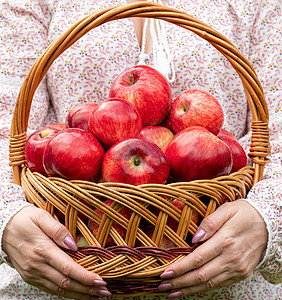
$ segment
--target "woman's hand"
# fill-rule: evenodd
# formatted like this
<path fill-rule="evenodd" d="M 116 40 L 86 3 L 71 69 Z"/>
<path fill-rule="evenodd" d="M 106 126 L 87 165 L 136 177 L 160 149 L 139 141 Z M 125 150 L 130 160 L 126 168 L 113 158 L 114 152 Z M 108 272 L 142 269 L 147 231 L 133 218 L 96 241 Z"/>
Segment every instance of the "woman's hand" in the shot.
<path fill-rule="evenodd" d="M 7 225 L 3 234 L 3 249 L 8 256 L 12 264 L 26 282 L 37 287 L 46 292 L 69 298 L 82 299 L 91 299 L 100 298 L 100 296 L 109 296 L 110 292 L 105 287 L 106 283 L 96 274 L 86 270 L 60 249 L 56 244 L 76 251 L 77 247 L 65 226 L 56 221 L 48 212 L 32 206 L 29 206 L 24 208 L 14 216 Z"/>
<path fill-rule="evenodd" d="M 181 260 L 169 266 L 161 276 L 165 280 L 159 287 L 160 290 L 172 290 L 168 296 L 170 298 L 180 297 L 230 285 L 248 277 L 261 259 L 267 245 L 267 231 L 265 223 L 260 214 L 249 204 L 245 201 L 237 201 L 224 204 L 213 213 L 202 221 L 200 228 L 193 237 L 193 242 L 206 241 L 189 255 Z"/>

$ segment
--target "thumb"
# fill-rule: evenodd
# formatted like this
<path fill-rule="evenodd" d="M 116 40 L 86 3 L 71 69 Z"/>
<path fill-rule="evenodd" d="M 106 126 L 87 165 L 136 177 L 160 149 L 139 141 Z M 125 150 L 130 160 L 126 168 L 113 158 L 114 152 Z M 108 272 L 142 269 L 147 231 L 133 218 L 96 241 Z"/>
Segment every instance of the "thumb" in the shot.
<path fill-rule="evenodd" d="M 231 205 L 234 203 L 225 203 L 216 209 L 215 212 L 204 218 L 199 227 L 199 228 L 194 235 L 192 239 L 192 243 L 202 242 L 202 241 L 206 240 L 216 233 L 223 225 L 225 223 L 236 213 L 236 209 L 231 209 L 235 206 Z"/>
<path fill-rule="evenodd" d="M 39 214 L 36 214 L 37 218 L 33 218 L 37 226 L 48 236 L 52 239 L 53 239 L 55 243 L 62 247 L 67 248 L 74 251 L 78 250 L 77 244 L 76 243 L 66 227 L 54 219 L 52 215 L 46 211 L 42 210 Z"/>

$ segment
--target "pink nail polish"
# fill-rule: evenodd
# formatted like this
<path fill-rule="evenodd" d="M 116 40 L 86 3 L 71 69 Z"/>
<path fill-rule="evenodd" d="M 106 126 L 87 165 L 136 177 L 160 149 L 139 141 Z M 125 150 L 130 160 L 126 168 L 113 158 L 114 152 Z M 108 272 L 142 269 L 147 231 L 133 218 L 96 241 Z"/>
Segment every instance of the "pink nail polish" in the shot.
<path fill-rule="evenodd" d="M 205 236 L 206 232 L 201 228 L 199 228 L 194 235 L 192 239 L 192 243 L 196 243 L 198 242 Z"/>
<path fill-rule="evenodd" d="M 174 276 L 174 272 L 172 271 L 166 271 L 160 275 L 161 278 L 165 278 L 166 279 L 170 278 Z"/>
<path fill-rule="evenodd" d="M 64 240 L 63 242 L 66 246 L 66 247 L 70 249 L 70 250 L 77 251 L 78 249 L 77 245 L 74 240 L 69 234 Z"/>
<path fill-rule="evenodd" d="M 168 298 L 176 298 L 184 296 L 183 295 L 181 291 L 175 291 L 173 292 L 169 294 L 168 293 Z"/>
<path fill-rule="evenodd" d="M 111 296 L 111 293 L 107 290 L 101 289 L 97 291 L 97 295 L 102 296 Z"/>
<path fill-rule="evenodd" d="M 99 286 L 106 286 L 107 284 L 105 281 L 101 280 L 94 280 L 93 283 L 94 285 Z"/>
<path fill-rule="evenodd" d="M 170 283 L 166 282 L 168 283 L 163 283 L 158 286 L 158 289 L 161 290 L 167 290 L 172 289 L 172 287 L 171 283 Z"/>

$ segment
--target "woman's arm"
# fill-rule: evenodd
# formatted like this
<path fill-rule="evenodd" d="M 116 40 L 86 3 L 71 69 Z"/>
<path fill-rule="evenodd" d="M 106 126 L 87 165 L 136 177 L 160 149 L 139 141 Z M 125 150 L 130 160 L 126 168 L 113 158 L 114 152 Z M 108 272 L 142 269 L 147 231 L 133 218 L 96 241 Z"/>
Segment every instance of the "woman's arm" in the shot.
<path fill-rule="evenodd" d="M 0 51 L 1 66 L 0 91 L 0 185 L 0 236 L 2 243 L 2 248 L 8 256 L 14 267 L 26 282 L 35 286 L 46 292 L 66 297 L 80 299 L 86 299 L 111 295 L 105 287 L 106 283 L 96 274 L 85 269 L 76 263 L 57 246 L 76 250 L 77 246 L 65 226 L 56 221 L 48 212 L 27 204 L 22 188 L 13 183 L 12 171 L 8 163 L 9 145 L 9 135 L 12 116 L 18 93 L 22 83 L 29 69 L 35 60 L 48 45 L 47 36 L 51 13 L 47 4 L 38 0 L 24 1 L 9 0 L 1 2 Z M 30 114 L 29 129 L 31 131 L 41 127 L 48 122 L 54 121 L 54 115 L 50 102 L 45 78 L 35 93 Z"/>
<path fill-rule="evenodd" d="M 1 10 L 0 43 L 0 60 L 1 64 L 0 83 L 0 158 L 1 165 L 0 172 L 0 243 L 1 245 L 3 231 L 12 216 L 28 204 L 25 200 L 25 196 L 21 187 L 13 183 L 13 179 L 12 170 L 9 166 L 9 142 L 10 126 L 13 112 L 19 90 L 24 79 L 28 71 L 32 64 L 41 52 L 47 45 L 47 28 L 49 20 L 48 6 L 40 6 L 39 2 L 2 1 L 0 5 Z M 35 96 L 35 100 L 36 104 L 32 111 L 31 126 L 33 130 L 40 126 L 47 116 L 49 101 L 45 80 Z M 4 259 L 0 254 L 0 260 Z"/>
<path fill-rule="evenodd" d="M 282 14 L 280 1 L 273 1 L 267 4 L 261 1 L 257 16 L 253 28 L 251 32 L 249 60 L 252 64 L 264 89 L 264 93 L 269 112 L 269 126 L 271 149 L 271 153 L 270 161 L 265 167 L 263 180 L 256 184 L 252 189 L 248 195 L 247 200 L 260 214 L 263 218 L 267 226 L 268 232 L 268 243 L 264 258 L 257 267 L 257 268 L 265 279 L 274 284 L 280 283 L 282 279 L 282 212 L 281 208 L 282 200 L 282 100 L 282 78 L 281 73 L 282 57 L 281 53 L 282 45 Z M 249 133 L 239 141 L 246 148 L 250 143 L 250 133 Z"/>
<path fill-rule="evenodd" d="M 265 279 L 272 283 L 280 283 L 282 279 L 282 212 L 281 208 L 282 190 L 282 121 L 281 98 L 282 83 L 280 67 L 282 62 L 281 49 L 281 4 L 278 0 L 267 4 L 261 3 L 261 7 L 257 7 L 257 14 L 254 19 L 254 25 L 250 32 L 250 53 L 248 59 L 253 65 L 262 84 L 270 115 L 269 126 L 272 151 L 271 162 L 265 167 L 264 178 L 251 189 L 246 200 L 237 201 L 223 205 L 201 223 L 201 228 L 194 237 L 194 242 L 205 241 L 202 245 L 197 248 L 194 252 L 182 260 L 168 267 L 162 277 L 167 280 L 158 288 L 163 290 L 170 289 L 174 290 L 169 297 L 178 297 L 225 286 L 248 277 L 256 267 Z M 239 140 L 246 150 L 250 147 L 251 126 L 248 127 L 248 133 Z M 241 24 L 246 27 L 250 24 Z M 250 117 L 247 123 L 250 125 Z"/>

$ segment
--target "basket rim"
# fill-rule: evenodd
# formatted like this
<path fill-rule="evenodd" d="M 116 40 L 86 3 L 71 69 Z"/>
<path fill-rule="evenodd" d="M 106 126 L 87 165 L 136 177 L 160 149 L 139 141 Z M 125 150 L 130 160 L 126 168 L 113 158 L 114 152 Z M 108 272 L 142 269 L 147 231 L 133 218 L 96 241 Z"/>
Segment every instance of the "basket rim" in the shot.
<path fill-rule="evenodd" d="M 159 233 L 151 239 L 158 244 L 163 235 L 171 236 L 174 232 L 173 241 L 184 247 L 183 235 L 192 229 L 193 233 L 197 230 L 197 225 L 193 224 L 191 220 L 192 209 L 197 211 L 204 217 L 211 213 L 224 202 L 224 196 L 232 201 L 237 197 L 245 197 L 247 191 L 262 178 L 264 166 L 267 162 L 270 151 L 269 145 L 268 110 L 261 85 L 251 64 L 227 38 L 206 24 L 183 12 L 160 4 L 140 1 L 132 3 L 119 5 L 96 11 L 78 20 L 54 40 L 36 60 L 29 71 L 19 92 L 13 116 L 11 127 L 10 150 L 10 164 L 13 168 L 14 178 L 15 183 L 22 185 L 26 193 L 28 199 L 39 207 L 53 213 L 55 208 L 64 214 L 66 226 L 74 237 L 77 229 L 85 234 L 94 245 L 99 245 L 99 236 L 105 236 L 109 233 L 120 241 L 114 229 L 99 230 L 97 239 L 89 235 L 89 230 L 77 214 L 86 212 L 84 205 L 77 203 L 74 199 L 84 196 L 90 204 L 99 203 L 98 195 L 103 191 L 107 194 L 115 195 L 119 191 L 124 192 L 123 201 L 117 200 L 113 206 L 104 208 L 104 216 L 100 217 L 90 212 L 88 216 L 99 221 L 107 227 L 111 221 L 107 220 L 108 216 L 124 227 L 131 228 L 124 241 L 130 245 L 134 239 L 146 239 L 141 230 L 133 228 L 132 220 L 140 220 L 140 216 L 134 219 L 135 215 L 143 209 L 146 220 L 158 226 Z M 177 182 L 172 184 L 160 185 L 149 184 L 136 187 L 124 184 L 102 183 L 92 183 L 78 180 L 72 181 L 54 177 L 48 178 L 40 174 L 31 172 L 25 165 L 25 151 L 26 135 L 32 99 L 37 88 L 48 70 L 57 57 L 80 38 L 91 30 L 107 22 L 135 16 L 134 17 L 156 18 L 164 20 L 182 27 L 193 32 L 210 43 L 227 58 L 240 77 L 245 91 L 252 115 L 252 138 L 249 155 L 253 158 L 254 167 L 248 166 L 235 173 L 210 180 L 199 180 L 186 183 Z M 169 196 L 177 195 L 183 198 L 185 202 L 185 212 L 181 213 L 177 210 L 171 211 L 169 201 L 165 201 L 167 206 L 158 216 L 153 216 L 147 209 L 147 204 L 158 203 L 160 196 L 166 193 Z M 110 258 L 112 264 L 108 265 L 103 257 L 99 266 L 91 267 L 91 270 L 97 270 L 110 278 L 115 278 L 121 272 L 120 267 L 126 260 L 127 254 L 119 254 Z M 153 257 L 131 261 L 138 270 L 138 276 L 142 279 L 150 277 L 152 284 L 155 284 L 156 277 L 164 270 L 168 261 L 165 257 L 157 258 L 165 264 L 148 271 L 142 271 L 141 265 L 157 260 Z M 133 216 L 128 222 L 118 214 L 120 205 L 127 206 L 133 210 Z M 140 195 L 145 195 L 144 207 L 126 202 L 128 194 L 133 195 L 137 200 Z M 168 216 L 180 221 L 176 233 L 165 224 Z M 197 195 L 208 195 L 212 200 L 205 206 L 193 196 L 193 192 Z M 126 276 L 132 280 L 129 284 L 134 284 L 137 278 L 130 266 L 126 268 Z M 91 254 L 89 259 L 82 256 L 77 260 L 84 265 L 89 265 L 95 258 Z M 133 294 L 148 294 L 148 287 L 144 287 L 144 291 L 140 290 Z M 118 261 L 118 269 L 111 271 L 110 268 Z M 65 196 L 70 201 L 65 203 L 60 198 Z M 184 222 L 189 223 L 189 228 L 184 228 Z M 177 259 L 185 255 L 181 252 Z M 116 215 L 113 207 L 117 207 Z M 54 195 L 60 195 L 57 200 Z"/>
<path fill-rule="evenodd" d="M 175 24 L 193 32 L 207 41 L 226 57 L 238 74 L 241 79 L 250 108 L 252 115 L 251 127 L 252 133 L 249 155 L 252 158 L 255 170 L 254 179 L 254 183 L 260 181 L 263 175 L 264 166 L 269 160 L 267 157 L 270 153 L 268 123 L 268 109 L 264 96 L 262 87 L 252 66 L 242 53 L 223 35 L 203 22 L 198 20 L 192 16 L 179 10 L 156 3 L 143 1 L 118 5 L 95 11 L 78 20 L 56 38 L 36 60 L 30 69 L 21 87 L 17 100 L 12 120 L 10 136 L 10 164 L 13 168 L 14 177 L 15 183 L 20 184 L 20 174 L 25 162 L 25 157 L 24 152 L 29 115 L 33 97 L 36 90 L 49 68 L 58 56 L 89 31 L 107 22 L 120 19 L 134 17 L 140 17 L 160 19 Z"/>
<path fill-rule="evenodd" d="M 115 291 L 115 295 L 129 296 L 136 296 L 137 291 L 141 295 L 155 293 L 161 295 L 157 288 L 161 280 L 159 276 L 170 264 L 188 255 L 195 249 L 197 245 L 190 246 L 190 242 L 186 240 L 185 233 L 194 234 L 198 228 L 198 223 L 193 223 L 192 212 L 202 212 L 201 219 L 214 212 L 217 207 L 227 201 L 234 201 L 239 197 L 245 198 L 247 192 L 252 185 L 254 169 L 249 165 L 235 173 L 209 180 L 199 180 L 191 182 L 181 182 L 164 185 L 160 184 L 145 184 L 141 186 L 119 183 L 96 183 L 79 180 L 68 181 L 59 177 L 46 177 L 25 167 L 22 172 L 22 185 L 30 202 L 56 216 L 58 210 L 64 215 L 65 224 L 71 235 L 75 238 L 77 230 L 83 235 L 90 246 L 79 247 L 78 251 L 64 250 L 79 264 L 88 270 L 97 273 L 108 281 L 108 286 Z M 78 215 L 82 212 L 87 218 L 96 221 L 99 225 L 99 231 L 95 236 Z M 141 217 L 155 227 L 153 236 L 149 236 L 144 227 L 139 227 Z M 119 236 L 112 225 L 113 220 L 126 229 L 126 235 L 124 239 Z M 118 214 L 121 207 L 128 207 L 132 212 L 130 219 L 126 219 Z M 109 234 L 115 238 L 116 246 L 107 247 L 98 241 L 100 240 L 105 242 Z M 165 235 L 175 246 L 168 249 L 162 249 L 161 242 Z M 175 198 L 185 203 L 182 211 L 175 207 L 173 212 L 171 202 Z M 104 212 L 103 217 L 96 218 L 94 210 L 89 209 L 88 203 Z M 110 207 L 102 204 L 103 199 L 109 199 L 114 196 L 114 200 Z M 168 218 L 173 218 L 177 223 L 177 229 L 173 229 L 168 222 Z M 159 212 L 152 212 L 150 207 L 153 203 Z M 201 197 L 207 195 L 209 199 L 207 203 L 203 202 Z M 117 291 L 120 287 L 119 282 L 126 282 L 126 286 L 122 286 L 121 290 Z M 159 206 L 160 198 L 163 203 Z M 144 246 L 139 246 L 140 241 Z M 147 283 L 143 284 L 145 278 Z M 171 199 L 166 200 L 165 196 Z"/>

